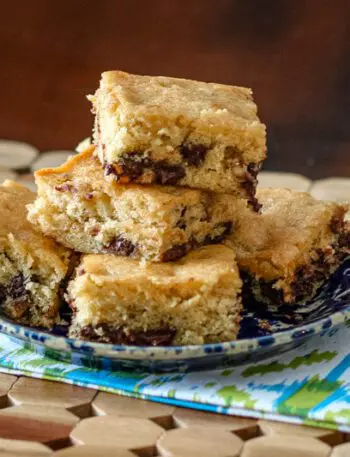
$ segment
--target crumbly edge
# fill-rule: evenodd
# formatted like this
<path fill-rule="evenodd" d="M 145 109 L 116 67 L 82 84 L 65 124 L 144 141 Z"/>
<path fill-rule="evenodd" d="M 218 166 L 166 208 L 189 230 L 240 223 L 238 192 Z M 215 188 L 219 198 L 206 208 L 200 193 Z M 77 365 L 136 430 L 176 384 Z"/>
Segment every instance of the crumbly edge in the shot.
<path fill-rule="evenodd" d="M 100 342 L 102 343 L 124 345 L 149 346 L 169 346 L 173 344 L 176 333 L 176 329 L 165 326 L 157 329 L 145 331 L 134 331 L 124 325 L 122 326 L 111 323 L 101 323 L 93 326 L 93 325 L 81 326 L 73 321 L 69 329 L 69 337 L 87 341 Z"/>
<path fill-rule="evenodd" d="M 169 318 L 165 315 L 160 316 L 159 324 L 151 327 L 146 330 L 136 329 L 134 325 L 129 325 L 130 321 L 114 321 L 104 320 L 98 323 L 81 325 L 74 316 L 72 322 L 69 332 L 70 337 L 86 340 L 117 344 L 152 345 L 178 345 L 199 344 L 231 341 L 236 339 L 239 331 L 241 304 L 240 299 L 231 300 L 230 305 L 237 311 L 233 312 L 227 312 L 223 315 L 211 318 L 207 317 L 201 324 L 189 326 L 186 318 L 179 319 Z M 134 316 L 133 320 L 142 328 L 143 322 L 140 316 Z M 174 325 L 172 321 L 178 321 L 178 326 Z M 215 303 L 220 306 L 219 302 Z"/>
<path fill-rule="evenodd" d="M 215 286 L 211 286 L 206 290 L 204 285 L 190 295 L 182 296 L 172 288 L 160 288 L 156 285 L 139 288 L 136 284 L 131 286 L 123 283 L 117 286 L 111 287 L 91 276 L 87 278 L 85 273 L 70 283 L 68 290 L 68 299 L 73 311 L 73 317 L 70 335 L 74 337 L 93 339 L 106 342 L 114 342 L 108 336 L 108 330 L 115 329 L 129 337 L 144 332 L 155 332 L 169 328 L 175 332 L 170 344 L 198 344 L 234 340 L 237 336 L 239 328 L 241 306 L 240 291 L 241 283 L 240 278 L 228 277 Z M 92 333 L 86 330 L 93 329 Z"/>
<path fill-rule="evenodd" d="M 308 254 L 309 262 L 298 265 L 292 273 L 286 277 L 282 277 L 273 281 L 265 281 L 252 276 L 248 272 L 250 288 L 257 301 L 267 305 L 278 306 L 304 302 L 312 298 L 320 287 L 336 270 L 350 253 L 350 228 L 343 224 L 343 229 L 331 237 L 328 244 L 320 248 L 313 247 Z"/>
<path fill-rule="evenodd" d="M 51 328 L 59 319 L 58 313 L 59 309 L 59 289 L 60 283 L 63 277 L 51 269 L 50 274 L 44 275 L 43 270 L 36 265 L 29 256 L 25 257 L 20 256 L 9 248 L 7 251 L 0 254 L 0 284 L 1 308 L 4 314 L 15 321 L 25 325 L 40 327 Z"/>
<path fill-rule="evenodd" d="M 114 202 L 108 194 L 93 192 L 87 194 L 89 198 L 79 193 L 79 189 L 72 189 L 72 186 L 63 184 L 58 190 L 45 184 L 40 187 L 40 195 L 29 208 L 28 219 L 47 235 L 51 236 L 66 246 L 80 252 L 91 253 L 112 253 L 155 261 L 171 261 L 179 259 L 195 247 L 204 244 L 218 243 L 231 232 L 235 209 L 234 203 L 225 202 L 225 206 L 215 203 L 215 199 L 207 196 L 197 203 L 186 206 L 185 200 L 171 211 L 163 214 L 156 213 L 157 220 L 150 217 L 151 208 L 145 208 L 145 202 L 130 198 Z"/>

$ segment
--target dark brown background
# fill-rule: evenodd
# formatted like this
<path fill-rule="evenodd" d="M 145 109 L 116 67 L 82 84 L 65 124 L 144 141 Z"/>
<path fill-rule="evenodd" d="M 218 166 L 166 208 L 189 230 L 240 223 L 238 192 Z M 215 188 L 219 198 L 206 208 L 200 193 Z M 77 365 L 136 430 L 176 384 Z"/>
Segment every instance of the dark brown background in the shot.
<path fill-rule="evenodd" d="M 117 68 L 132 72 L 169 75 L 250 86 L 254 89 L 261 116 L 268 126 L 269 142 L 269 157 L 265 168 L 301 172 L 313 178 L 334 175 L 350 176 L 350 2 L 346 0 L 256 0 L 93 0 L 89 1 L 67 0 L 35 0 L 7 1 L 1 0 L 0 63 L 1 100 L 0 105 L 0 137 L 28 141 L 43 149 L 71 148 L 82 138 L 89 135 L 93 121 L 85 95 L 95 90 L 102 70 Z"/>

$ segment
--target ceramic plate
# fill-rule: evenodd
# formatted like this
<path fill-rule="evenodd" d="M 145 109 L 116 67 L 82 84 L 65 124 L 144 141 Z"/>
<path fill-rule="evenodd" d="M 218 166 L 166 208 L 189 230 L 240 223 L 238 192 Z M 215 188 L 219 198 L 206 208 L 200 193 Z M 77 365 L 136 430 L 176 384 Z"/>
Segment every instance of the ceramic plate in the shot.
<path fill-rule="evenodd" d="M 126 346 L 87 342 L 66 338 L 64 334 L 64 328 L 56 328 L 50 332 L 45 332 L 15 324 L 4 318 L 0 318 L 0 331 L 20 341 L 25 345 L 52 358 L 76 364 L 111 370 L 136 369 L 147 371 L 185 371 L 223 367 L 257 360 L 286 351 L 302 344 L 308 339 L 339 325 L 345 325 L 350 322 L 350 259 L 347 260 L 332 277 L 328 283 L 323 286 L 313 300 L 303 305 L 290 306 L 279 310 L 278 314 L 267 311 L 261 312 L 266 308 L 256 303 L 250 303 L 243 317 L 238 340 L 230 342 L 200 345 L 160 347 L 148 347 Z"/>

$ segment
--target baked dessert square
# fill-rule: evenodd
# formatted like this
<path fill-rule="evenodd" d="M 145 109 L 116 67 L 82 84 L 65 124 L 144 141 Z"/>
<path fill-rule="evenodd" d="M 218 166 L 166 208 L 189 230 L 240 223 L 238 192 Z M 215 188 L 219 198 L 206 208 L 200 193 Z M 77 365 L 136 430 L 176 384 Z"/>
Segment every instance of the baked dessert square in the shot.
<path fill-rule="evenodd" d="M 233 251 L 227 247 L 220 245 L 202 247 L 178 261 L 166 264 L 144 263 L 129 258 L 110 255 L 84 255 L 75 276 L 69 284 L 67 298 L 73 312 L 72 323 L 68 335 L 81 339 L 115 344 L 148 345 L 198 344 L 231 340 L 236 338 L 239 327 L 241 307 L 240 291 L 241 283 Z"/>
<path fill-rule="evenodd" d="M 141 185 L 130 183 L 126 185 L 105 179 L 102 166 L 93 153 L 94 148 L 90 147 L 58 168 L 39 170 L 35 175 L 39 198 L 29 207 L 29 220 L 45 233 L 64 245 L 77 251 L 85 253 L 110 253 L 153 261 L 172 261 L 180 258 L 193 248 L 203 244 L 218 243 L 231 232 L 236 213 L 247 206 L 246 201 L 237 199 L 228 194 L 216 194 L 198 190 L 171 186 Z"/>
<path fill-rule="evenodd" d="M 89 97 L 92 102 L 95 115 L 95 126 L 94 139 L 97 146 L 96 151 L 105 168 L 106 175 L 115 178 L 123 183 L 134 181 L 144 184 L 180 185 L 217 192 L 234 193 L 254 201 L 256 176 L 266 155 L 266 138 L 265 125 L 261 123 L 257 115 L 257 107 L 253 100 L 251 89 L 240 87 L 175 78 L 132 75 L 119 71 L 109 71 L 102 74 L 100 86 L 95 95 Z"/>
<path fill-rule="evenodd" d="M 11 181 L 5 181 L 0 187 L 0 211 L 1 215 L 0 228 L 0 304 L 1 312 L 15 321 L 27 325 L 39 327 L 51 327 L 58 319 L 58 310 L 60 302 L 59 293 L 67 273 L 70 259 L 70 251 L 60 246 L 52 240 L 47 238 L 32 227 L 27 220 L 26 205 L 33 202 L 35 194 L 21 185 Z"/>
<path fill-rule="evenodd" d="M 257 196 L 262 205 L 262 215 L 243 211 L 240 218 L 236 223 L 235 231 L 228 242 L 235 250 L 238 264 L 242 272 L 246 277 L 249 290 L 259 302 L 265 303 L 272 307 L 303 302 L 313 297 L 319 288 L 350 254 L 350 222 L 344 220 L 349 205 L 315 200 L 310 194 L 286 189 L 262 189 L 257 191 Z"/>

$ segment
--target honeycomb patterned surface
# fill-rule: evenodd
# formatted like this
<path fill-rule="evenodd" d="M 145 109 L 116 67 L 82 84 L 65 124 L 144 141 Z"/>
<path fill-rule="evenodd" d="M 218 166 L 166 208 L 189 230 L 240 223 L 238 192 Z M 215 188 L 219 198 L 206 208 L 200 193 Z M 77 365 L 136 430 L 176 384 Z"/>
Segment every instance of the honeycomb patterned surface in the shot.
<path fill-rule="evenodd" d="M 232 416 L 225 416 L 175 407 L 121 396 L 70 385 L 37 379 L 12 376 L 0 373 L 0 457 L 7 456 L 37 457 L 41 456 L 76 457 L 156 457 L 236 457 L 350 457 L 350 435 L 333 430 Z"/>

